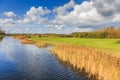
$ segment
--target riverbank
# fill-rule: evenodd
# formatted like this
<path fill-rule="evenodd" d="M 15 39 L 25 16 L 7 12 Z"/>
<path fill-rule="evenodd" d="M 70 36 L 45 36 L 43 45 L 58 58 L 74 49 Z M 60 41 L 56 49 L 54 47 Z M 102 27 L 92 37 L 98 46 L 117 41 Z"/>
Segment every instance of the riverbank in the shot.
<path fill-rule="evenodd" d="M 69 63 L 75 67 L 81 70 L 83 69 L 88 73 L 91 75 L 95 75 L 98 79 L 99 80 L 119 80 L 120 78 L 120 60 L 118 55 L 120 50 L 117 51 L 117 47 L 118 47 L 119 49 L 119 45 L 115 48 L 111 48 L 114 47 L 116 45 L 117 45 L 116 40 L 112 39 L 88 39 L 70 38 L 60 38 L 56 37 L 52 38 L 49 37 L 45 38 L 46 37 L 40 38 L 36 36 L 32 36 L 26 39 L 30 40 L 35 42 L 32 44 L 36 44 L 38 46 L 42 46 L 40 45 L 44 43 L 45 45 L 44 47 L 48 45 L 52 45 L 56 46 L 52 48 L 51 51 L 54 55 L 59 56 L 57 57 L 61 60 Z M 113 44 L 112 42 L 114 42 L 114 46 Z M 25 39 L 24 37 L 23 40 Z M 101 45 L 99 44 L 102 43 Z M 20 40 L 22 40 L 21 38 Z M 38 43 L 40 44 L 37 44 Z M 111 49 L 113 50 L 110 50 Z M 115 49 L 115 52 L 114 51 Z"/>
<path fill-rule="evenodd" d="M 60 60 L 65 61 L 63 62 L 67 62 L 69 63 L 75 67 L 81 70 L 83 69 L 91 75 L 88 76 L 95 75 L 98 79 L 99 80 L 119 80 L 120 78 L 120 59 L 117 58 L 108 54 L 110 54 L 110 52 L 106 51 L 93 48 L 85 47 L 76 46 L 72 45 L 63 45 L 65 46 L 60 45 L 62 46 L 57 46 L 53 48 L 52 47 L 52 51 L 51 49 L 52 53 L 58 56 Z"/>
<path fill-rule="evenodd" d="M 0 35 L 0 41 L 6 36 L 4 35 Z"/>
<path fill-rule="evenodd" d="M 120 57 L 120 43 L 116 42 L 120 40 L 118 39 L 105 39 L 91 38 L 73 38 L 59 37 L 43 37 L 35 36 L 31 36 L 30 40 L 38 41 L 42 41 L 53 45 L 54 44 L 59 44 L 57 45 L 63 44 L 67 44 L 81 46 L 85 46 L 86 47 L 87 46 L 88 47 L 101 49 L 111 51 L 116 53 L 112 55 L 118 55 L 116 56 Z"/>

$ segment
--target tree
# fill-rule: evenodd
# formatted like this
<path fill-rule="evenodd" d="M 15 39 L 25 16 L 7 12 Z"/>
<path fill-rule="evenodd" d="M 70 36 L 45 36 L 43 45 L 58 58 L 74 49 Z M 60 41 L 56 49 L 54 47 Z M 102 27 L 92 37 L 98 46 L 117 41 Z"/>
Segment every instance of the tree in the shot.
<path fill-rule="evenodd" d="M 0 27 L 0 35 L 4 35 L 5 33 Z"/>

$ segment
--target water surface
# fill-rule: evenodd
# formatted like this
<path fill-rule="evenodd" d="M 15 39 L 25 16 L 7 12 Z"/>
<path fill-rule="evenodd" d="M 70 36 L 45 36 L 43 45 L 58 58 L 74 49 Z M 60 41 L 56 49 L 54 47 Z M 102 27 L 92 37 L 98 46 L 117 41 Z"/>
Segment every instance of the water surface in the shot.
<path fill-rule="evenodd" d="M 0 43 L 0 80 L 88 80 L 86 76 L 81 73 L 78 72 L 72 69 L 72 67 L 67 65 L 67 66 L 61 62 L 54 56 L 50 53 L 49 47 L 45 48 L 38 48 L 38 47 L 34 45 L 24 44 L 20 43 L 18 40 L 14 39 L 11 37 L 5 37 Z"/>

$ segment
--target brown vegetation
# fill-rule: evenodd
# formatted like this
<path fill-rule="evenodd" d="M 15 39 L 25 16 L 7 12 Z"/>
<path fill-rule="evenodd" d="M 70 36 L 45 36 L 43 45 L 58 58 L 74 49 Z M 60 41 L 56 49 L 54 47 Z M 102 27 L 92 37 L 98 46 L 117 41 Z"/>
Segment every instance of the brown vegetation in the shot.
<path fill-rule="evenodd" d="M 47 43 L 46 43 L 42 41 L 36 41 L 30 40 L 30 36 L 23 35 L 25 36 L 19 35 L 15 35 L 17 36 L 13 36 L 14 38 L 19 40 L 21 43 L 28 44 L 34 44 L 39 47 L 47 47 Z"/>
<path fill-rule="evenodd" d="M 21 43 L 28 44 L 33 44 L 36 43 L 32 40 L 30 40 L 29 41 L 28 36 L 25 36 L 17 35 L 18 36 L 13 36 L 14 38 L 19 40 Z"/>
<path fill-rule="evenodd" d="M 20 42 L 26 44 L 34 44 L 35 42 L 31 40 L 27 39 L 20 39 Z"/>
<path fill-rule="evenodd" d="M 92 48 L 84 47 L 69 45 L 66 45 L 62 46 L 57 46 L 55 47 L 51 50 L 53 54 L 57 55 L 62 61 L 68 62 L 75 67 L 81 70 L 83 69 L 91 75 L 95 75 L 98 79 L 99 80 L 120 80 L 120 59 L 116 58 L 118 57 L 112 56 L 109 54 L 112 52 L 103 51 L 105 50 L 100 50 Z"/>
<path fill-rule="evenodd" d="M 120 43 L 120 40 L 118 40 L 117 43 Z"/>
<path fill-rule="evenodd" d="M 35 42 L 35 46 L 36 45 L 39 47 L 47 47 L 48 44 L 42 41 L 37 41 L 39 42 Z"/>

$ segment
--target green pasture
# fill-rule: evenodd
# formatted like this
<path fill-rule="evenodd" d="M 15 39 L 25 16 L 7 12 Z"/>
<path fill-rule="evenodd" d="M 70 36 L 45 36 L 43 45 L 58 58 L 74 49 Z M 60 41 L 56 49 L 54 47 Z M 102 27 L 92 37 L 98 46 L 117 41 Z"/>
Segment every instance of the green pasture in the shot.
<path fill-rule="evenodd" d="M 89 38 L 73 38 L 59 37 L 45 37 L 31 36 L 31 39 L 37 41 L 41 40 L 42 41 L 53 42 L 57 43 L 61 43 L 62 45 L 62 43 L 67 44 L 71 44 L 75 45 L 86 46 L 98 48 L 105 49 L 109 49 L 117 52 L 120 53 L 120 43 L 117 43 L 118 39 L 103 39 Z"/>

